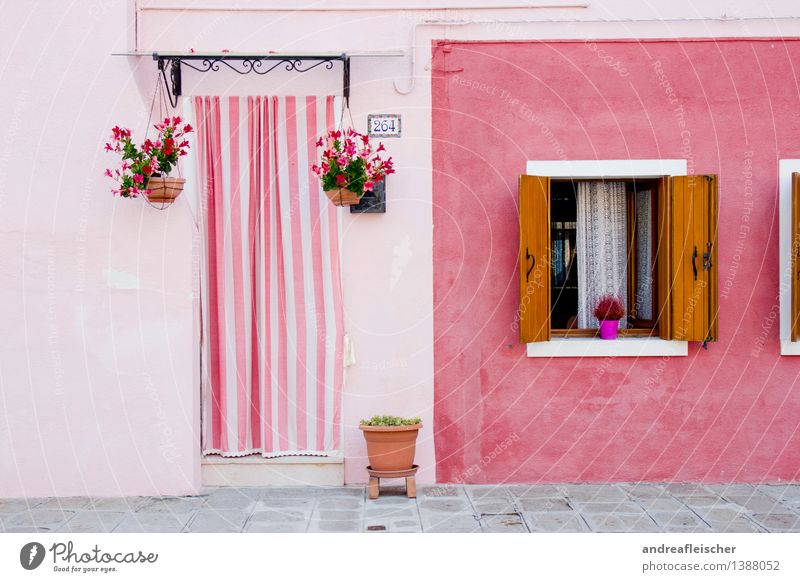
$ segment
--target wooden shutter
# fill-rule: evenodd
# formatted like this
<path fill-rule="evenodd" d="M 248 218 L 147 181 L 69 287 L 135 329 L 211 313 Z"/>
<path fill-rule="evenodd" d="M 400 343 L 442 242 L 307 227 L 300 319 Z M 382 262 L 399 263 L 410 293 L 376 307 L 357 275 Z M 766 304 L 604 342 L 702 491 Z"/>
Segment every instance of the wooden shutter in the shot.
<path fill-rule="evenodd" d="M 792 173 L 792 214 L 791 261 L 791 341 L 797 341 L 800 337 L 800 173 Z"/>
<path fill-rule="evenodd" d="M 717 308 L 717 179 L 714 175 L 675 176 L 671 180 L 666 219 L 668 231 L 667 235 L 669 247 L 668 297 L 669 311 L 666 334 L 659 334 L 668 339 L 691 341 L 716 341 L 718 336 Z"/>
<path fill-rule="evenodd" d="M 659 336 L 663 339 L 672 339 L 672 307 L 671 300 L 672 278 L 671 274 L 672 254 L 672 227 L 670 219 L 671 213 L 671 191 L 672 181 L 671 177 L 663 177 L 660 181 L 656 204 L 657 206 L 656 281 L 658 328 Z"/>
<path fill-rule="evenodd" d="M 550 259 L 549 255 L 550 237 L 549 203 L 550 199 L 550 179 L 545 177 L 522 175 L 519 182 L 520 236 L 519 268 L 520 282 L 520 300 L 519 309 L 520 343 L 550 341 Z"/>

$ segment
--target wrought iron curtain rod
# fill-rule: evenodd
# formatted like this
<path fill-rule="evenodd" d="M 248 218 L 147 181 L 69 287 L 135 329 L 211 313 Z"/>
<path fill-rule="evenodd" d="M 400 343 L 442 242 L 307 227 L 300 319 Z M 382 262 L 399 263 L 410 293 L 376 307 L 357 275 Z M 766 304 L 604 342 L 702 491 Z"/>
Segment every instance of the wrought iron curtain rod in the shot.
<path fill-rule="evenodd" d="M 182 82 L 181 65 L 183 64 L 198 72 L 220 71 L 220 64 L 241 75 L 252 73 L 264 75 L 282 66 L 287 71 L 304 73 L 322 66 L 328 70 L 333 69 L 335 61 L 341 61 L 343 72 L 343 96 L 345 103 L 349 108 L 350 86 L 350 57 L 347 53 L 335 54 L 250 54 L 228 53 L 160 53 L 154 52 L 151 57 L 156 61 L 172 107 L 176 107 L 178 98 L 182 93 Z"/>

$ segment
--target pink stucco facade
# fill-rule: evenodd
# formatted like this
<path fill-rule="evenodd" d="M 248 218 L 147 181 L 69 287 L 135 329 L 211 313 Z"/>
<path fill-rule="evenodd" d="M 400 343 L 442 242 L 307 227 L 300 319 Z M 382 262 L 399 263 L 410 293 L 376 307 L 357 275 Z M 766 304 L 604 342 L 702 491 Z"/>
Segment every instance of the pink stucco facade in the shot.
<path fill-rule="evenodd" d="M 433 159 L 436 447 L 438 480 L 471 482 L 758 481 L 796 480 L 800 474 L 800 398 L 797 386 L 800 371 L 794 358 L 780 356 L 776 313 L 778 301 L 778 160 L 800 155 L 800 103 L 796 68 L 800 58 L 800 41 L 771 39 L 702 41 L 438 42 L 433 45 Z M 528 358 L 513 324 L 518 307 L 517 180 L 529 160 L 686 159 L 689 173 L 719 175 L 719 341 L 706 349 L 690 343 L 688 357 Z"/>
<path fill-rule="evenodd" d="M 732 8 L 727 0 L 676 0 L 658 8 L 631 0 L 600 0 L 596 2 L 508 0 L 502 3 L 375 0 L 367 5 L 349 0 L 301 3 L 266 0 L 91 0 L 67 3 L 14 3 L 4 7 L 0 27 L 0 317 L 5 331 L 0 346 L 0 497 L 195 493 L 201 490 L 198 298 L 199 238 L 191 191 L 165 213 L 135 201 L 113 199 L 102 171 L 114 161 L 101 150 L 110 128 L 117 124 L 143 131 L 157 76 L 151 51 L 350 53 L 353 123 L 363 130 L 370 112 L 402 115 L 403 137 L 385 141 L 398 169 L 388 182 L 386 215 L 343 215 L 342 239 L 344 313 L 357 361 L 346 370 L 342 407 L 345 482 L 365 482 L 366 452 L 358 421 L 375 413 L 422 417 L 424 425 L 417 447 L 418 483 L 465 482 L 653 480 L 758 481 L 799 479 L 797 358 L 779 357 L 776 316 L 778 287 L 777 159 L 800 157 L 797 63 L 800 31 L 794 0 L 748 3 Z M 528 359 L 512 328 L 516 307 L 516 182 L 527 160 L 690 157 L 690 170 L 720 174 L 720 317 L 721 341 L 706 352 L 692 345 L 686 358 Z M 183 95 L 340 95 L 342 74 L 338 67 L 297 76 L 281 70 L 264 77 L 184 71 Z M 664 85 L 671 87 L 683 108 L 689 136 L 683 135 Z M 737 251 L 744 213 L 750 227 Z"/>

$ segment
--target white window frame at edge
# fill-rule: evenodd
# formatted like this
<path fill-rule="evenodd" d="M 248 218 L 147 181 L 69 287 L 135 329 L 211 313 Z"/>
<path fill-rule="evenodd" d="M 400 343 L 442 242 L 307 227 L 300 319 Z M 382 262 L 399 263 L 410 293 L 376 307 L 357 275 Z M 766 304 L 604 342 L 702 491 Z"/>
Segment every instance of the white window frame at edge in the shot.
<path fill-rule="evenodd" d="M 546 342 L 533 342 L 527 344 L 527 357 L 600 357 L 615 356 L 632 357 L 655 356 L 688 356 L 688 342 L 650 337 L 645 338 L 625 337 L 613 341 L 596 338 L 552 338 Z M 679 159 L 654 160 L 560 160 L 528 161 L 526 165 L 526 174 L 561 179 L 577 178 L 584 179 L 647 178 L 687 175 L 687 161 Z"/>
<path fill-rule="evenodd" d="M 780 159 L 779 164 L 779 262 L 780 273 L 779 300 L 780 322 L 780 355 L 800 355 L 800 342 L 791 342 L 791 266 L 792 172 L 800 172 L 800 159 Z"/>

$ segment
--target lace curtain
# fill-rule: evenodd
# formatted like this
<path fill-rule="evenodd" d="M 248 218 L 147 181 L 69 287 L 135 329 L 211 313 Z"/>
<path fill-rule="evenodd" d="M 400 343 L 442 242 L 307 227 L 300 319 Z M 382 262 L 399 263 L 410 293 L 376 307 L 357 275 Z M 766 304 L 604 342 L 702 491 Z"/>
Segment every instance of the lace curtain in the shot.
<path fill-rule="evenodd" d="M 650 190 L 636 192 L 636 224 L 635 228 L 636 246 L 636 295 L 635 299 L 636 317 L 648 320 L 653 318 L 653 247 L 652 214 L 652 194 Z"/>
<path fill-rule="evenodd" d="M 608 182 L 589 181 L 577 183 L 577 227 L 576 238 L 578 262 L 578 328 L 584 329 L 597 328 L 598 324 L 593 312 L 599 298 L 606 294 L 616 294 L 627 307 L 627 287 L 626 264 L 627 247 L 626 236 L 626 188 L 624 182 Z M 626 326 L 626 317 L 619 322 L 622 329 Z"/>

